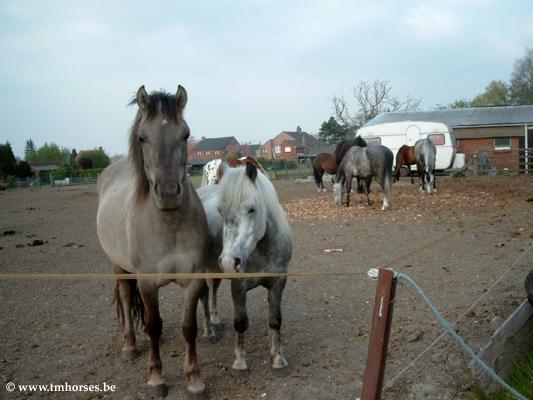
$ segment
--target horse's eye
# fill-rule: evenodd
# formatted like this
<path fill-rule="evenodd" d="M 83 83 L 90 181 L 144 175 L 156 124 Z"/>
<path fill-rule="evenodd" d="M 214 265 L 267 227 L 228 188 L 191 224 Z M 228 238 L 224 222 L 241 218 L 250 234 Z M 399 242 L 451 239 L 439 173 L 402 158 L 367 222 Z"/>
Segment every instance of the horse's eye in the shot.
<path fill-rule="evenodd" d="M 254 207 L 251 207 L 248 211 L 249 214 L 254 213 L 256 211 Z"/>
<path fill-rule="evenodd" d="M 141 143 L 145 143 L 146 141 L 146 140 L 143 136 L 139 136 L 139 140 Z"/>
<path fill-rule="evenodd" d="M 185 142 L 186 141 L 190 138 L 190 133 L 187 133 L 184 138 Z"/>

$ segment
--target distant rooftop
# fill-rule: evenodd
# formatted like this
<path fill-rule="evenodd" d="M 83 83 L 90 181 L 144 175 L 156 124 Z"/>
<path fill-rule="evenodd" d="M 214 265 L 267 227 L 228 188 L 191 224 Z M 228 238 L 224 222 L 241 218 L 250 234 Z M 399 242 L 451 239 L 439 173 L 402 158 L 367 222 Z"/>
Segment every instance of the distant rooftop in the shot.
<path fill-rule="evenodd" d="M 229 145 L 240 144 L 234 136 L 229 137 L 207 138 L 200 140 L 194 149 L 194 151 L 203 151 L 216 150 L 225 149 Z"/>
<path fill-rule="evenodd" d="M 406 121 L 418 121 L 439 122 L 444 123 L 452 128 L 495 125 L 516 125 L 533 124 L 533 105 L 525 105 L 523 106 L 510 106 L 488 107 L 453 109 L 430 111 L 400 112 L 386 112 L 380 114 L 368 122 L 365 126 L 370 126 L 387 123 Z"/>

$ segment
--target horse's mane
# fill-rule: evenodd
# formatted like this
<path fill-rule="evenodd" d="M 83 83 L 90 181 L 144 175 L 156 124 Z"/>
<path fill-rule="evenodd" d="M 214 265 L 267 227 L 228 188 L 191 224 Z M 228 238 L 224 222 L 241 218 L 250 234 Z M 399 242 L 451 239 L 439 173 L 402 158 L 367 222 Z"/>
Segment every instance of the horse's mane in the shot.
<path fill-rule="evenodd" d="M 143 114 L 139 108 L 130 131 L 129 144 L 129 158 L 132 164 L 134 170 L 136 195 L 139 200 L 145 199 L 149 191 L 149 182 L 145 172 L 143 155 L 142 150 L 142 145 L 139 139 L 138 133 Z M 182 116 L 178 111 L 178 106 L 176 100 L 176 96 L 162 91 L 157 91 L 149 94 L 147 106 L 145 112 L 145 116 L 147 120 L 151 120 L 161 112 L 166 119 L 177 123 Z M 127 104 L 130 105 L 138 104 L 136 96 Z"/>
<path fill-rule="evenodd" d="M 341 162 L 348 149 L 354 146 L 367 147 L 366 141 L 362 137 L 358 136 L 353 139 L 349 139 L 342 141 L 338 143 L 335 149 L 335 158 L 338 165 L 340 165 Z"/>
<path fill-rule="evenodd" d="M 254 182 L 246 174 L 246 167 L 240 166 L 235 168 L 229 168 L 224 174 L 221 183 L 220 191 L 221 195 L 220 205 L 227 210 L 237 207 L 249 198 L 254 203 L 264 202 L 268 213 L 279 230 L 283 232 L 289 233 L 290 229 L 285 212 L 279 202 L 275 188 L 267 177 L 259 172 Z"/>

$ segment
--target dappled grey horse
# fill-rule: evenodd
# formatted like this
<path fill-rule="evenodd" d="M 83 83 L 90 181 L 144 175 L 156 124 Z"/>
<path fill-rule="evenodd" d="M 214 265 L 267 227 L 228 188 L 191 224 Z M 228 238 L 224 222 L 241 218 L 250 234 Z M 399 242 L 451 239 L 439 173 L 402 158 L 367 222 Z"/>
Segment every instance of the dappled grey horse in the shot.
<path fill-rule="evenodd" d="M 369 197 L 370 187 L 373 177 L 376 177 L 382 189 L 384 197 L 383 200 L 382 210 L 386 210 L 389 206 L 389 199 L 392 182 L 393 153 L 387 147 L 380 145 L 365 147 L 354 146 L 349 149 L 337 170 L 336 183 L 334 184 L 335 204 L 341 204 L 344 190 L 345 189 L 347 198 L 345 206 L 349 207 L 349 202 L 352 180 L 355 177 L 361 180 L 366 199 L 366 205 L 370 207 L 371 203 Z"/>
<path fill-rule="evenodd" d="M 248 162 L 245 167 L 230 168 L 225 171 L 220 185 L 202 187 L 198 189 L 208 220 L 209 235 L 208 256 L 208 267 L 210 271 L 239 272 L 287 272 L 292 253 L 291 231 L 285 213 L 280 205 L 273 185 L 265 175 L 257 172 L 256 166 Z M 285 373 L 290 371 L 286 360 L 282 353 L 280 331 L 282 322 L 281 305 L 282 294 L 286 284 L 286 277 L 267 277 L 263 278 L 231 279 L 231 291 L 234 308 L 234 327 L 237 333 L 232 370 L 235 374 L 239 375 L 247 372 L 248 368 L 245 358 L 244 335 L 248 327 L 248 318 L 246 308 L 246 292 L 261 285 L 268 290 L 269 324 L 271 332 L 270 345 L 271 365 L 274 370 Z M 218 283 L 213 287 L 215 300 Z"/>
<path fill-rule="evenodd" d="M 436 148 L 433 142 L 430 139 L 426 138 L 417 141 L 414 146 L 414 151 L 417 164 L 417 168 L 419 172 L 420 184 L 420 191 L 428 193 L 435 191 L 435 174 L 434 176 L 436 153 Z"/>
<path fill-rule="evenodd" d="M 118 274 L 137 273 L 190 273 L 205 272 L 204 260 L 207 244 L 207 222 L 201 202 L 187 177 L 187 140 L 189 136 L 189 129 L 183 118 L 183 111 L 187 101 L 186 90 L 180 85 L 175 96 L 159 91 L 148 95 L 142 85 L 131 104 L 137 104 L 138 110 L 130 135 L 128 159 L 118 161 L 110 165 L 101 175 L 98 182 L 99 204 L 97 218 L 97 232 L 102 248 L 111 261 L 114 272 Z M 168 393 L 163 377 L 159 346 L 159 341 L 162 330 L 162 322 L 159 311 L 159 288 L 172 281 L 156 277 L 140 280 L 117 279 L 116 293 L 117 307 L 123 331 L 122 357 L 126 360 L 131 360 L 137 356 L 134 323 L 135 315 L 140 318 L 150 339 L 149 390 L 154 397 L 163 397 Z M 205 393 L 205 385 L 200 377 L 196 349 L 197 325 L 196 315 L 199 296 L 208 294 L 204 280 L 175 279 L 174 282 L 184 287 L 182 331 L 186 342 L 185 368 L 188 392 L 200 396 Z"/>

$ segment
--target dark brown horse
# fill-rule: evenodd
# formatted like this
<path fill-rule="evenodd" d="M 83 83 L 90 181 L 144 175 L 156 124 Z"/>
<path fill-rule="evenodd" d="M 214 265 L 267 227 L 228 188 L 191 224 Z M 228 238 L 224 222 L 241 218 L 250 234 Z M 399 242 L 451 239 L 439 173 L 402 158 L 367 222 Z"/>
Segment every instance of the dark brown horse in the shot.
<path fill-rule="evenodd" d="M 322 178 L 325 172 L 333 176 L 335 176 L 337 169 L 337 165 L 336 161 L 335 154 L 325 153 L 320 153 L 313 159 L 313 170 L 315 182 L 317 186 L 317 190 L 320 192 L 321 190 L 325 192 L 326 190 L 324 187 Z M 334 179 L 332 176 L 332 184 L 334 183 Z"/>
<path fill-rule="evenodd" d="M 411 180 L 411 184 L 415 183 L 414 182 L 413 177 L 410 165 L 417 165 L 417 162 L 414 150 L 414 146 L 402 145 L 396 155 L 396 164 L 394 174 L 394 182 L 399 181 L 402 166 L 406 165 Z M 418 171 L 418 165 L 417 168 Z"/>
<path fill-rule="evenodd" d="M 335 151 L 335 156 L 337 168 L 340 165 L 345 155 L 350 148 L 354 146 L 367 147 L 367 143 L 365 141 L 362 137 L 358 136 L 357 138 L 345 140 L 337 144 Z M 357 178 L 357 193 L 363 193 L 363 187 L 361 181 Z"/>
<path fill-rule="evenodd" d="M 233 158 L 230 158 L 226 159 L 227 164 L 231 167 L 246 166 L 247 163 L 251 163 L 253 165 L 261 172 L 265 175 L 267 175 L 266 172 L 262 166 L 256 158 L 252 156 L 245 156 L 247 157 L 242 157 L 237 159 Z"/>

